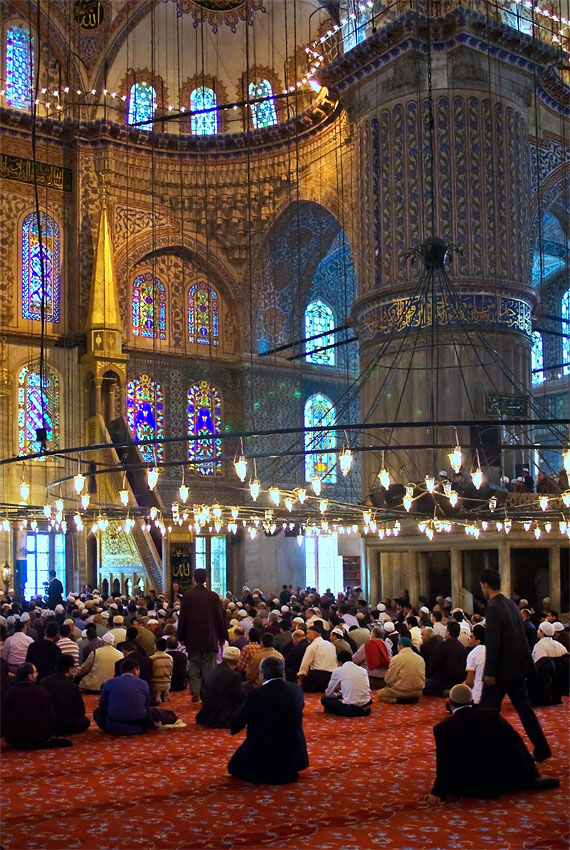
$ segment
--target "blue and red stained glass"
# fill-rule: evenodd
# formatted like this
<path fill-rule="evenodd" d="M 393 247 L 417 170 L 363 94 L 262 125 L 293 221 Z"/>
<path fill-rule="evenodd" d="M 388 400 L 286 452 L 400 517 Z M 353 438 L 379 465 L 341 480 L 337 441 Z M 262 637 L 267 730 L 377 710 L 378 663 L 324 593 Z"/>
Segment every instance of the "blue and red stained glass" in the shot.
<path fill-rule="evenodd" d="M 219 345 L 219 300 L 216 291 L 205 282 L 202 281 L 191 286 L 188 295 L 188 321 L 189 341 L 193 343 Z"/>
<path fill-rule="evenodd" d="M 221 454 L 221 439 L 215 436 L 221 432 L 222 418 L 222 402 L 220 392 L 207 381 L 202 381 L 193 385 L 189 388 L 187 398 L 188 432 L 199 437 L 209 437 L 213 439 L 193 439 L 189 441 L 188 451 L 189 469 L 202 475 L 213 475 L 222 473 Z"/>
<path fill-rule="evenodd" d="M 127 421 L 133 437 L 136 442 L 164 438 L 163 422 L 164 418 L 164 405 L 161 386 L 144 373 L 140 378 L 129 382 L 126 387 L 126 405 Z M 162 462 L 164 452 L 162 443 L 155 443 L 154 450 L 152 445 L 139 446 L 140 453 L 146 462 Z"/>
<path fill-rule="evenodd" d="M 249 85 L 249 96 L 251 100 L 264 99 L 259 102 L 251 104 L 252 123 L 255 129 L 271 126 L 277 124 L 277 116 L 274 98 L 271 85 L 266 79 L 261 81 L 253 82 Z"/>
<path fill-rule="evenodd" d="M 159 279 L 154 277 L 148 272 L 137 277 L 133 285 L 132 316 L 132 331 L 134 336 L 166 339 L 166 298 L 165 287 Z"/>
<path fill-rule="evenodd" d="M 60 232 L 57 223 L 46 213 L 41 213 L 42 250 L 40 254 L 40 246 L 37 215 L 33 213 L 25 218 L 22 227 L 22 318 L 41 321 L 41 308 L 43 295 L 45 321 L 57 324 L 60 320 Z M 44 279 L 42 282 L 42 254 Z"/>
<path fill-rule="evenodd" d="M 9 107 L 25 110 L 30 110 L 33 102 L 33 88 L 34 40 L 30 36 L 30 29 L 22 25 L 18 24 L 8 28 L 6 36 L 6 103 Z"/>
<path fill-rule="evenodd" d="M 57 374 L 48 368 L 44 368 L 43 380 L 41 381 L 39 363 L 32 366 L 26 366 L 21 369 L 18 380 L 18 449 L 20 455 L 37 452 L 41 448 L 36 438 L 36 429 L 45 428 L 50 449 L 57 449 L 59 445 L 59 384 Z"/>
<path fill-rule="evenodd" d="M 333 450 L 336 446 L 336 431 L 305 431 L 305 479 L 310 482 L 315 474 L 324 482 L 332 483 L 336 482 L 336 455 Z M 305 428 L 332 425 L 335 419 L 334 408 L 330 400 L 319 392 L 309 398 L 305 404 L 304 419 Z"/>
<path fill-rule="evenodd" d="M 127 124 L 131 125 L 143 122 L 150 122 L 143 124 L 142 129 L 148 131 L 152 130 L 152 123 L 156 107 L 156 93 L 153 87 L 146 83 L 142 82 L 133 84 L 130 90 L 128 105 Z"/>

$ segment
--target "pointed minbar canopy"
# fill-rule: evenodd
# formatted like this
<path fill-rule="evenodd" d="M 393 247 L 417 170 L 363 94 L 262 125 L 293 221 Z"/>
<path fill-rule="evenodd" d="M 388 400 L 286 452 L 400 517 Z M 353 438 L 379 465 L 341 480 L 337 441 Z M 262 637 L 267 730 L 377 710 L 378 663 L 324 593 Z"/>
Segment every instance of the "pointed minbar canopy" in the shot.
<path fill-rule="evenodd" d="M 104 330 L 117 331 L 122 334 L 122 325 L 119 307 L 119 298 L 113 258 L 113 249 L 110 231 L 105 187 L 103 185 L 101 214 L 96 246 L 87 321 L 87 331 Z"/>

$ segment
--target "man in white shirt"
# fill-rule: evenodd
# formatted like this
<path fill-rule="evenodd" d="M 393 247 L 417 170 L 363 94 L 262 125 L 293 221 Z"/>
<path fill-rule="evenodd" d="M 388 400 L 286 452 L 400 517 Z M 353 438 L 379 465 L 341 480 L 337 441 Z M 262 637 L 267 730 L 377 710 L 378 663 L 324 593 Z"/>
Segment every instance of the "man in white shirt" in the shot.
<path fill-rule="evenodd" d="M 486 652 L 485 647 L 485 628 L 480 624 L 476 624 L 473 628 L 473 630 L 469 637 L 468 649 L 470 650 L 466 661 L 466 678 L 464 684 L 471 688 L 472 692 L 473 703 L 478 704 L 481 699 Z"/>
<path fill-rule="evenodd" d="M 27 634 L 27 619 L 16 620 L 14 627 L 14 633 L 5 640 L 2 651 L 2 656 L 8 665 L 10 672 L 15 673 L 18 666 L 25 662 L 29 645 L 35 641 Z M 30 615 L 27 615 L 28 620 Z"/>
<path fill-rule="evenodd" d="M 554 630 L 553 624 L 548 621 L 543 621 L 538 628 L 538 640 L 533 649 L 532 656 L 535 665 L 540 658 L 548 657 L 553 658 L 567 654 L 568 650 L 563 645 L 557 641 L 553 640 Z"/>
<path fill-rule="evenodd" d="M 443 615 L 441 611 L 434 609 L 431 619 L 432 619 L 432 625 L 434 632 L 444 638 L 445 638 L 446 634 L 446 626 L 442 623 Z"/>
<path fill-rule="evenodd" d="M 332 672 L 337 668 L 337 661 L 336 650 L 331 642 L 322 639 L 317 623 L 306 629 L 309 643 L 306 649 L 298 672 L 297 683 L 301 685 L 304 692 L 311 693 L 324 693 L 328 685 Z"/>
<path fill-rule="evenodd" d="M 332 674 L 324 696 L 320 699 L 325 712 L 347 717 L 366 716 L 370 714 L 371 698 L 368 676 L 366 670 L 353 663 L 351 653 L 343 649 L 338 656 L 338 667 Z"/>

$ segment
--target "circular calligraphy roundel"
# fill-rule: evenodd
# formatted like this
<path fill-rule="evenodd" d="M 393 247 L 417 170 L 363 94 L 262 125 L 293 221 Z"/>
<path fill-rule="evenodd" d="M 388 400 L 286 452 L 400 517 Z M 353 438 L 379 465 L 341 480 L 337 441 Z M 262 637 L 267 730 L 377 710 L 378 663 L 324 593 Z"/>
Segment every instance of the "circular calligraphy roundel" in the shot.
<path fill-rule="evenodd" d="M 80 28 L 88 32 L 96 30 L 103 24 L 105 17 L 105 6 L 102 0 L 75 0 L 73 11 L 74 19 Z"/>

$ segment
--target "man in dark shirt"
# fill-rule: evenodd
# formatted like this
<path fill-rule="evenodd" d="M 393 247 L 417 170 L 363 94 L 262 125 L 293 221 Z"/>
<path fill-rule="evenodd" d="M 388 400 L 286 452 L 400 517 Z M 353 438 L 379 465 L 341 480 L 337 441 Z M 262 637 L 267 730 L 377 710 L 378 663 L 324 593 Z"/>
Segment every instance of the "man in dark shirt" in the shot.
<path fill-rule="evenodd" d="M 30 750 L 68 746 L 72 745 L 68 738 L 55 738 L 55 714 L 48 691 L 36 684 L 38 676 L 35 666 L 31 663 L 25 662 L 17 667 L 14 683 L 9 689 L 5 699 L 3 722 L 4 737 L 7 743 L 17 749 Z"/>
<path fill-rule="evenodd" d="M 299 669 L 306 649 L 309 644 L 304 631 L 299 629 L 293 632 L 292 645 L 285 659 L 285 672 L 287 681 L 296 683 Z"/>
<path fill-rule="evenodd" d="M 196 716 L 196 722 L 213 728 L 230 728 L 232 716 L 242 703 L 245 697 L 240 676 L 236 669 L 240 654 L 240 650 L 236 647 L 227 647 L 223 653 L 223 659 L 207 677 L 202 702 L 202 707 Z"/>
<path fill-rule="evenodd" d="M 122 666 L 125 658 L 129 657 L 136 658 L 139 664 L 139 671 L 140 679 L 146 682 L 150 686 L 152 675 L 153 664 L 150 658 L 143 652 L 137 652 L 136 644 L 129 641 L 121 643 L 121 648 L 124 658 L 116 661 L 115 666 L 115 677 L 121 676 L 123 671 Z"/>
<path fill-rule="evenodd" d="M 55 666 L 58 659 L 62 654 L 60 647 L 56 645 L 59 638 L 59 629 L 57 623 L 51 621 L 46 627 L 44 638 L 29 645 L 26 656 L 26 662 L 32 663 L 37 669 L 38 682 L 55 672 Z"/>
<path fill-rule="evenodd" d="M 174 636 L 169 636 L 167 643 L 167 653 L 173 658 L 173 666 L 170 689 L 172 691 L 181 691 L 186 689 L 188 682 L 188 662 L 187 657 L 183 649 L 179 647 L 178 639 Z"/>
<path fill-rule="evenodd" d="M 102 730 L 117 735 L 134 735 L 143 733 L 154 726 L 150 710 L 150 690 L 148 684 L 140 678 L 140 669 L 139 660 L 133 654 L 130 658 L 124 658 L 121 675 L 104 683 L 101 693 L 99 704 L 94 713 L 94 720 Z"/>
<path fill-rule="evenodd" d="M 454 620 L 449 620 L 447 626 L 446 636 L 443 642 L 436 647 L 431 658 L 431 667 L 430 676 L 426 681 L 423 693 L 429 696 L 444 696 L 444 692 L 464 680 L 467 651 L 458 639 L 460 631 L 460 624 Z"/>
<path fill-rule="evenodd" d="M 539 722 L 530 704 L 526 683 L 526 678 L 534 673 L 534 665 L 518 607 L 514 602 L 503 595 L 500 590 L 500 574 L 496 569 L 488 568 L 481 573 L 480 584 L 484 595 L 488 602 L 485 614 L 486 630 L 486 654 L 481 702 L 480 707 L 493 707 L 499 710 L 504 697 L 507 693 L 514 707 L 518 713 L 526 733 L 534 746 L 534 760 L 539 762 L 551 757 L 551 752 Z"/>
<path fill-rule="evenodd" d="M 86 731 L 90 724 L 90 720 L 86 717 L 84 701 L 78 687 L 73 680 L 74 659 L 71 655 L 61 654 L 57 660 L 55 673 L 45 678 L 42 682 L 42 686 L 46 689 L 50 696 L 55 713 L 55 731 L 57 735 L 71 735 Z"/>
<path fill-rule="evenodd" d="M 532 651 L 538 639 L 536 627 L 532 621 L 531 611 L 527 608 L 522 608 L 521 613 L 523 623 L 523 627 L 530 650 Z"/>
<path fill-rule="evenodd" d="M 48 601 L 48 605 L 50 609 L 54 610 L 57 604 L 62 604 L 63 598 L 63 586 L 60 580 L 56 578 L 56 572 L 53 570 L 49 570 L 49 579 L 50 579 L 47 591 Z"/>

